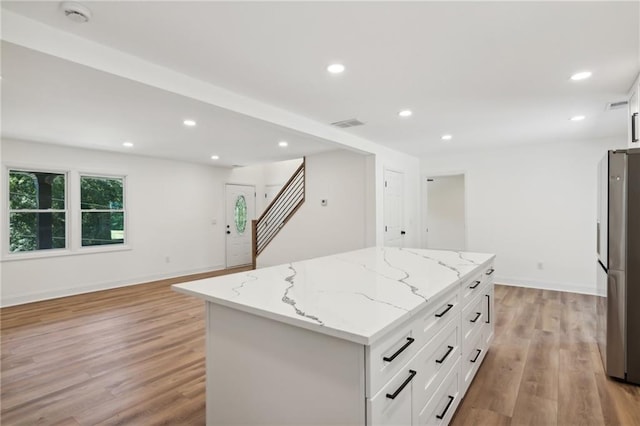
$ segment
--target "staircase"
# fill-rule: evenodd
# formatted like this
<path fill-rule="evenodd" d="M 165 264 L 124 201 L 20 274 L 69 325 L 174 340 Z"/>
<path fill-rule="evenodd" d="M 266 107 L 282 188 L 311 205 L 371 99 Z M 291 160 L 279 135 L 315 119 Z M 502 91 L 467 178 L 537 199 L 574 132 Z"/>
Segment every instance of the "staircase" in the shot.
<path fill-rule="evenodd" d="M 252 220 L 252 265 L 255 270 L 257 258 L 291 218 L 305 201 L 305 165 L 306 161 L 304 158 L 302 163 L 257 220 Z"/>

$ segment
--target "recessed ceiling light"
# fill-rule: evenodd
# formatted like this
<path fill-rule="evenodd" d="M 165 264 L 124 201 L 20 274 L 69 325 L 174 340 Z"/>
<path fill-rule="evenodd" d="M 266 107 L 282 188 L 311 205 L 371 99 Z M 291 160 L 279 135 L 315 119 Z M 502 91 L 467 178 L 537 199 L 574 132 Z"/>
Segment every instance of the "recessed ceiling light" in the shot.
<path fill-rule="evenodd" d="M 590 77 L 591 77 L 592 73 L 589 71 L 582 71 L 584 72 L 579 72 L 574 74 L 569 78 L 572 80 L 577 81 L 586 79 Z"/>
<path fill-rule="evenodd" d="M 412 111 L 410 110 L 403 110 L 398 113 L 398 115 L 401 117 L 408 117 L 412 115 Z"/>
<path fill-rule="evenodd" d="M 581 121 L 585 119 L 586 117 L 583 115 L 578 115 L 570 118 L 571 121 Z"/>
<path fill-rule="evenodd" d="M 281 147 L 287 147 L 288 145 L 289 144 L 285 141 L 281 141 L 277 144 Z"/>
<path fill-rule="evenodd" d="M 441 139 L 447 141 L 452 139 L 452 135 L 448 134 L 446 134 L 441 136 Z"/>
<path fill-rule="evenodd" d="M 130 142 L 127 141 L 122 143 L 122 145 L 125 147 L 130 148 L 134 146 L 134 144 Z"/>
<path fill-rule="evenodd" d="M 192 127 L 196 125 L 196 123 L 195 121 L 190 119 L 187 119 L 183 121 L 183 124 L 186 126 Z"/>
<path fill-rule="evenodd" d="M 327 67 L 327 71 L 333 74 L 337 74 L 341 73 L 345 70 L 345 66 L 344 65 L 339 63 L 334 63 L 336 64 L 332 64 Z"/>
<path fill-rule="evenodd" d="M 217 155 L 212 155 L 211 158 L 213 160 L 218 160 L 220 157 Z"/>

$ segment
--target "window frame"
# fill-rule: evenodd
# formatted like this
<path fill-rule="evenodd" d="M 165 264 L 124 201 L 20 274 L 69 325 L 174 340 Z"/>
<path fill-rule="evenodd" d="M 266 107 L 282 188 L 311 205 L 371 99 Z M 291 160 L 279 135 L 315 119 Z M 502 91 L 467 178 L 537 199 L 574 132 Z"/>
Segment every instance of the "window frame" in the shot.
<path fill-rule="evenodd" d="M 85 172 L 80 171 L 77 175 L 78 194 L 77 211 L 78 211 L 75 229 L 77 235 L 76 240 L 78 251 L 87 252 L 102 252 L 126 250 L 129 249 L 129 230 L 128 213 L 127 209 L 128 205 L 127 194 L 127 176 L 124 174 Z M 82 246 L 82 212 L 123 212 L 123 225 L 124 229 L 123 242 L 110 244 Z M 122 180 L 122 199 L 123 209 L 82 209 L 81 181 L 83 177 L 103 179 L 118 179 Z"/>
<path fill-rule="evenodd" d="M 70 205 L 70 173 L 68 169 L 52 168 L 37 166 L 33 167 L 25 164 L 5 164 L 3 170 L 3 187 L 6 195 L 2 197 L 2 201 L 3 215 L 7 215 L 3 220 L 3 228 L 2 249 L 3 259 L 25 259 L 57 256 L 70 253 L 72 247 L 70 227 L 71 212 Z M 11 216 L 14 212 L 36 213 L 49 212 L 61 212 L 65 214 L 65 248 L 38 249 L 29 251 L 10 252 L 10 238 Z M 11 171 L 30 173 L 46 173 L 59 174 L 63 175 L 65 180 L 64 185 L 65 194 L 64 199 L 64 209 L 10 209 L 10 175 Z"/>
<path fill-rule="evenodd" d="M 82 247 L 80 201 L 80 176 L 111 177 L 123 179 L 123 204 L 126 210 L 129 204 L 127 199 L 129 181 L 129 177 L 124 171 L 114 170 L 102 172 L 99 168 L 89 171 L 80 170 L 69 167 L 67 168 L 58 166 L 48 167 L 36 164 L 17 162 L 2 162 L 0 176 L 2 180 L 1 184 L 0 205 L 2 209 L 0 213 L 0 263 L 35 259 L 68 256 L 85 255 L 133 250 L 132 241 L 134 232 L 130 228 L 130 211 L 125 211 L 124 219 L 125 235 L 124 244 L 112 244 Z M 38 250 L 24 252 L 10 252 L 9 240 L 10 236 L 9 193 L 9 170 L 55 173 L 65 174 L 65 205 L 66 209 L 65 222 L 65 228 L 66 248 Z"/>

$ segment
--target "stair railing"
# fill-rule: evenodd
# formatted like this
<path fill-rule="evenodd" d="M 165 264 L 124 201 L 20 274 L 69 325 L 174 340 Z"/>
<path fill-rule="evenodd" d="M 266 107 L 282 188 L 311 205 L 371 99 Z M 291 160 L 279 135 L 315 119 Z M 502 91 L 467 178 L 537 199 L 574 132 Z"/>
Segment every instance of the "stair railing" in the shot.
<path fill-rule="evenodd" d="M 303 158 L 303 162 L 281 189 L 259 218 L 252 221 L 252 263 L 254 270 L 256 267 L 256 262 L 257 258 L 297 211 L 305 201 L 305 191 L 306 187 L 305 172 L 305 166 L 306 160 Z"/>

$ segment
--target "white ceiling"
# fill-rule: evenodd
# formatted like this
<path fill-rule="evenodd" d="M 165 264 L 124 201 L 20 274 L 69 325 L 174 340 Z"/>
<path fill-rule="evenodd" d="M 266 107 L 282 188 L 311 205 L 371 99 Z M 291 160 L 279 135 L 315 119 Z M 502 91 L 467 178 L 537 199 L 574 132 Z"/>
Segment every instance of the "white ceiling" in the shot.
<path fill-rule="evenodd" d="M 201 102 L 2 41 L 2 133 L 3 137 L 177 159 L 220 166 L 257 164 L 296 158 L 315 153 L 336 149 L 336 146 L 294 131 Z M 182 123 L 186 119 L 193 119 L 198 124 L 194 127 L 187 127 Z M 279 141 L 287 141 L 290 145 L 283 149 L 278 146 Z M 124 141 L 135 143 L 133 148 L 122 147 Z M 211 155 L 218 155 L 220 160 L 212 161 Z"/>
<path fill-rule="evenodd" d="M 287 109 L 324 123 L 357 117 L 367 125 L 347 130 L 353 134 L 417 156 L 436 151 L 508 144 L 556 142 L 606 137 L 626 137 L 624 111 L 605 111 L 606 102 L 622 100 L 640 69 L 640 2 L 176 2 L 88 2 L 94 18 L 87 24 L 76 24 L 63 17 L 57 2 L 2 2 L 2 7 L 31 18 L 247 96 Z M 141 124 L 139 131 L 148 133 L 146 140 L 153 144 L 166 124 L 157 129 Z M 326 65 L 340 61 L 348 68 L 341 76 L 328 75 Z M 570 82 L 570 74 L 587 69 L 593 72 L 593 78 L 582 82 Z M 122 114 L 120 124 L 114 120 L 111 125 L 118 128 L 129 126 L 132 114 Z M 134 94 L 119 92 L 122 105 L 137 101 Z M 410 107 L 415 113 L 410 119 L 399 119 L 398 110 Z M 452 133 L 455 139 L 446 143 L 439 140 L 443 133 Z M 576 113 L 588 116 L 583 122 L 568 121 Z M 50 79 L 56 82 L 60 76 L 51 73 Z M 242 140 L 250 146 L 262 142 Z M 3 103 L 7 83 L 3 80 Z M 70 128 L 60 120 L 60 128 Z"/>

